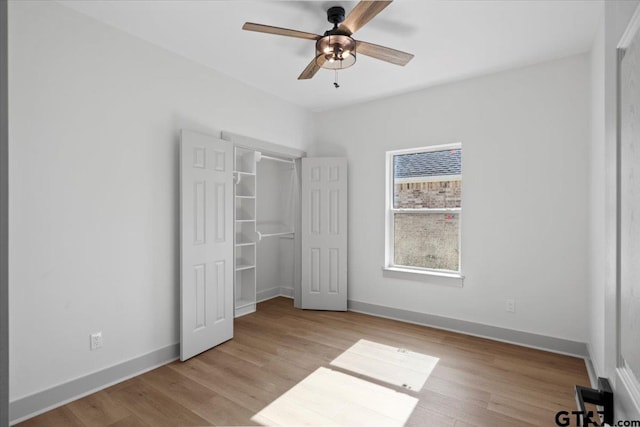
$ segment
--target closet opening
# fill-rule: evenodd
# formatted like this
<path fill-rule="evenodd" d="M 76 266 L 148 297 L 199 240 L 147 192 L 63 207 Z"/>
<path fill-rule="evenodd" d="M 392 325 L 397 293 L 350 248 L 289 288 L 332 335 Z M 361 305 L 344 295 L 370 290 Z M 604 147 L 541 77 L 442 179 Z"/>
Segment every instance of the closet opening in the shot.
<path fill-rule="evenodd" d="M 299 223 L 300 211 L 299 159 L 271 152 L 263 152 L 250 147 L 235 145 L 235 220 L 235 318 L 256 311 L 256 303 L 279 296 L 294 298 L 296 278 L 299 273 L 299 236 L 297 232 Z"/>
<path fill-rule="evenodd" d="M 258 260 L 257 267 L 257 302 L 278 296 L 284 296 L 293 298 L 294 294 L 296 252 L 294 243 L 296 239 L 296 220 L 299 215 L 299 188 L 296 162 L 292 159 L 286 159 L 262 154 L 257 157 L 257 188 L 256 211 L 257 253 Z"/>

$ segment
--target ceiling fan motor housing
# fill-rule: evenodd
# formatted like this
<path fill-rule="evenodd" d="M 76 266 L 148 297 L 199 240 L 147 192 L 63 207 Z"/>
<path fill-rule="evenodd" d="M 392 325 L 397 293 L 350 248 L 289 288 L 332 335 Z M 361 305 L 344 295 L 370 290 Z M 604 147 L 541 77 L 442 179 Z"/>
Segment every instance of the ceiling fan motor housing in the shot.
<path fill-rule="evenodd" d="M 345 20 L 345 10 L 343 7 L 339 6 L 333 6 L 335 7 L 330 7 L 327 12 L 327 17 L 328 21 L 336 26 L 341 23 Z"/>

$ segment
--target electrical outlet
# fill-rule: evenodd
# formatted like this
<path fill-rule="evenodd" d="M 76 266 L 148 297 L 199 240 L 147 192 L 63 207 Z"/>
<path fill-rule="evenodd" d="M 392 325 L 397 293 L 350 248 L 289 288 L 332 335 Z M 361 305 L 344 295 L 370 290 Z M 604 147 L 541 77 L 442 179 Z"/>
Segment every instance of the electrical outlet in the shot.
<path fill-rule="evenodd" d="M 505 309 L 506 311 L 511 313 L 515 313 L 516 309 L 515 304 L 515 299 L 507 299 L 506 301 L 506 305 Z"/>
<path fill-rule="evenodd" d="M 93 350 L 92 351 L 97 349 L 102 348 L 103 344 L 102 333 L 101 331 L 97 332 L 90 335 L 90 350 Z"/>

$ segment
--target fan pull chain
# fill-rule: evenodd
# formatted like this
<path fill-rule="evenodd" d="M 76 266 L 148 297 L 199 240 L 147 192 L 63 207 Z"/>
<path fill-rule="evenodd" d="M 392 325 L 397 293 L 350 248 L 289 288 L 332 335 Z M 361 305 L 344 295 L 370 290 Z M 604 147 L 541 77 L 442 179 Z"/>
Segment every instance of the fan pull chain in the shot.
<path fill-rule="evenodd" d="M 341 86 L 338 83 L 338 71 L 336 68 L 334 71 L 335 73 L 334 82 L 333 84 L 336 89 L 337 89 Z"/>

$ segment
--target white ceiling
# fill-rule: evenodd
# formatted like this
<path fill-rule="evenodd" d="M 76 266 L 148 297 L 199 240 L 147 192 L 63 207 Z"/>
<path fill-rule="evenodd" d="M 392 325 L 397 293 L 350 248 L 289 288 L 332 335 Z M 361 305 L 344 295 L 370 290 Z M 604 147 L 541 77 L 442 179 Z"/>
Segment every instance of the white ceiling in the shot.
<path fill-rule="evenodd" d="M 473 1 L 396 0 L 367 25 L 355 33 L 354 38 L 412 53 L 416 56 L 407 66 L 401 67 L 360 55 L 354 66 L 339 73 L 340 89 L 333 88 L 334 71 L 320 70 L 312 80 L 298 81 L 297 77 L 314 55 L 314 41 L 245 31 L 240 28 L 247 21 L 321 34 L 332 26 L 326 19 L 326 8 L 339 4 L 349 12 L 357 1 L 234 1 L 208 0 L 139 1 L 59 0 L 66 6 L 282 98 L 315 111 L 361 102 L 473 76 L 525 65 L 588 51 L 597 30 L 603 9 L 600 1 L 587 0 Z"/>

